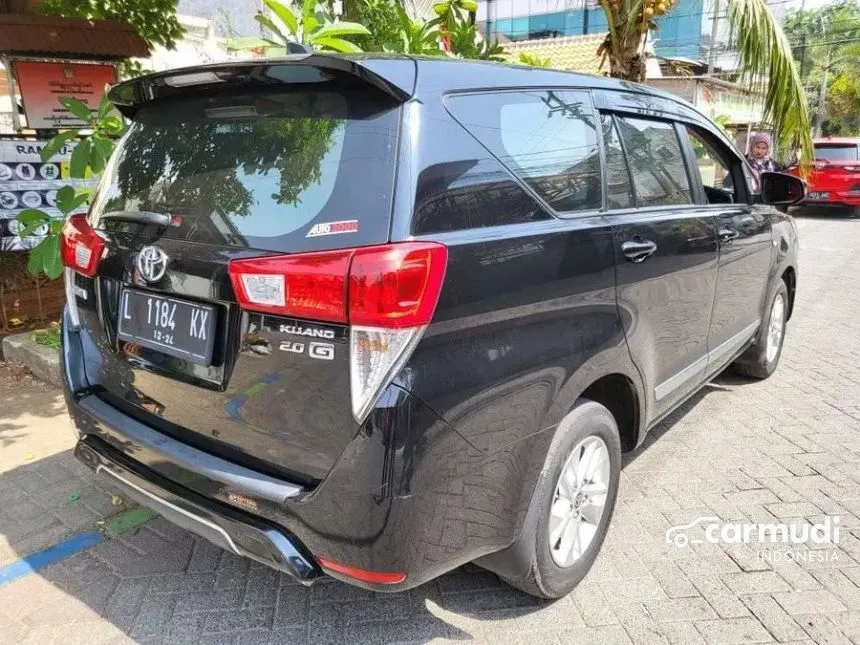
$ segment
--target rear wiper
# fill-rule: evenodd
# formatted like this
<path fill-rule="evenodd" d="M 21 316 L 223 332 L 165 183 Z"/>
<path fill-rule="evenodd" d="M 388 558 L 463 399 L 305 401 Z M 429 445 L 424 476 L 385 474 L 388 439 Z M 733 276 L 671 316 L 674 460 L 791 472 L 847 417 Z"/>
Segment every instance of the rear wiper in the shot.
<path fill-rule="evenodd" d="M 168 226 L 172 225 L 172 218 L 170 214 L 145 211 L 112 211 L 100 214 L 100 219 L 105 220 L 111 220 Z"/>

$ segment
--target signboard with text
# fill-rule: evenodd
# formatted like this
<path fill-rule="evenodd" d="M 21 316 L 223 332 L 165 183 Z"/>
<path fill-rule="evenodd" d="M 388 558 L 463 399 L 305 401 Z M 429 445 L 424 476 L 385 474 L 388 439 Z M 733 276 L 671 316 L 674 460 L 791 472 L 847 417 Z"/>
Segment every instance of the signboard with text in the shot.
<path fill-rule="evenodd" d="M 47 162 L 42 162 L 40 152 L 47 141 L 20 139 L 0 139 L 0 251 L 24 250 L 34 247 L 42 240 L 46 230 L 37 231 L 34 235 L 22 239 L 18 234 L 21 228 L 16 216 L 22 211 L 31 208 L 40 209 L 53 216 L 62 217 L 62 213 L 56 208 L 56 194 L 58 189 L 65 185 L 72 185 L 78 190 L 96 187 L 99 177 L 91 177 L 84 179 L 70 179 L 69 163 L 72 146 L 68 144 Z"/>
<path fill-rule="evenodd" d="M 80 127 L 85 123 L 68 111 L 58 100 L 63 97 L 74 97 L 85 103 L 92 109 L 96 109 L 107 85 L 117 82 L 116 66 L 109 64 L 96 64 L 31 61 L 18 60 L 13 63 L 16 77 L 21 95 L 28 127 L 35 129 L 50 129 Z"/>

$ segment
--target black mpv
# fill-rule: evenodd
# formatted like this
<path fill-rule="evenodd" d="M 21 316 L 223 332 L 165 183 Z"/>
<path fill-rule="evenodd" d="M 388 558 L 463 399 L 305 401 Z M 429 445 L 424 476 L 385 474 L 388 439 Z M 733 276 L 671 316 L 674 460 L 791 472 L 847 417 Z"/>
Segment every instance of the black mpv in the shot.
<path fill-rule="evenodd" d="M 792 218 L 767 205 L 801 200 L 804 185 L 792 176 L 764 174 L 760 189 L 739 153 L 710 120 L 674 96 L 618 81 L 551 70 L 429 58 L 305 54 L 168 71 L 121 83 L 109 95 L 131 126 L 106 168 L 89 213 L 69 217 L 60 241 L 68 286 L 62 352 L 68 405 L 79 435 L 75 456 L 140 502 L 207 540 L 308 582 L 324 573 L 375 590 L 405 590 L 472 560 L 538 597 L 556 597 L 571 591 L 596 558 L 615 504 L 622 453 L 638 447 L 649 429 L 727 365 L 759 379 L 776 369 L 795 294 L 797 234 Z"/>

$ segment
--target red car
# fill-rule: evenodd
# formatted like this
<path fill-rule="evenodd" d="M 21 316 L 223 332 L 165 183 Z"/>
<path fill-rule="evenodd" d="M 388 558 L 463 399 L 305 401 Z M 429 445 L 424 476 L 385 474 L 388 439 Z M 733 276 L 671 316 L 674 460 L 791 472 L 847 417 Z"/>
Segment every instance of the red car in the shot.
<path fill-rule="evenodd" d="M 851 207 L 856 215 L 860 215 L 860 138 L 822 138 L 814 140 L 815 163 L 809 177 L 805 205 L 821 205 Z M 792 168 L 790 172 L 798 175 L 798 169 Z"/>

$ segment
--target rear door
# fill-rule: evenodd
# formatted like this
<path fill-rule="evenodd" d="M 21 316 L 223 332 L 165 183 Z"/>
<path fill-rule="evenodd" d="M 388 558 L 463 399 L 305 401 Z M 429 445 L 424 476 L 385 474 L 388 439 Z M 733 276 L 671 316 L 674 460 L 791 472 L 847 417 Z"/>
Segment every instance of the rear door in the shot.
<path fill-rule="evenodd" d="M 751 338 L 760 323 L 773 253 L 769 205 L 752 206 L 741 159 L 708 130 L 698 126 L 684 125 L 684 132 L 690 157 L 697 202 L 701 205 L 703 212 L 711 212 L 716 219 L 719 259 L 716 292 L 709 334 L 709 352 L 710 372 L 719 369 Z"/>
<path fill-rule="evenodd" d="M 616 253 L 617 300 L 632 358 L 642 374 L 650 400 L 650 419 L 658 417 L 700 384 L 707 364 L 708 334 L 716 279 L 717 249 L 714 215 L 696 207 L 677 127 L 670 119 L 625 112 L 604 111 L 601 116 L 606 161 L 610 216 L 613 223 Z"/>
<path fill-rule="evenodd" d="M 190 91 L 143 105 L 108 168 L 88 219 L 107 243 L 96 278 L 75 275 L 81 320 L 97 339 L 101 362 L 86 365 L 88 379 L 108 402 L 154 427 L 207 450 L 267 471 L 313 481 L 324 476 L 358 428 L 350 406 L 348 327 L 331 316 L 320 316 L 318 297 L 333 272 L 345 273 L 343 257 L 326 251 L 383 243 L 388 241 L 400 110 L 396 101 L 374 88 L 327 83 L 271 88 L 250 86 L 239 92 Z M 232 260 L 283 255 L 288 287 L 279 291 L 265 271 L 248 270 L 240 286 L 231 282 L 228 266 Z M 275 313 L 288 301 L 293 306 L 294 316 L 247 312 L 237 305 L 238 288 L 250 290 Z"/>

